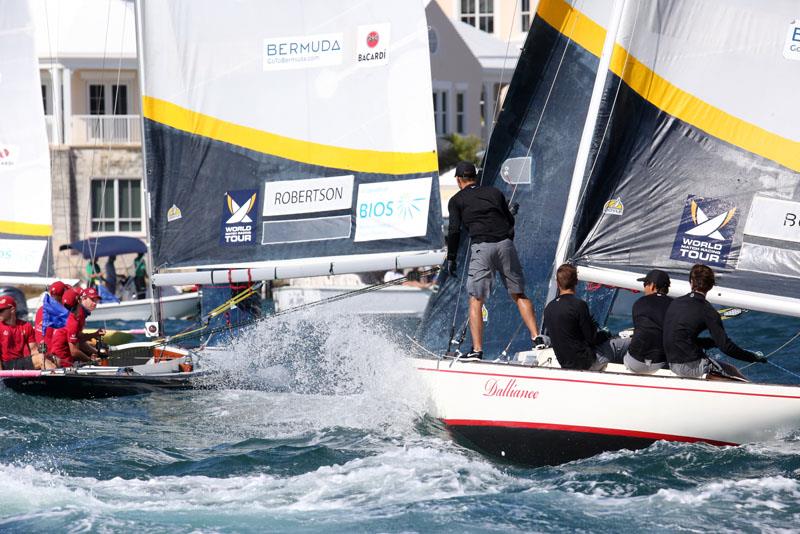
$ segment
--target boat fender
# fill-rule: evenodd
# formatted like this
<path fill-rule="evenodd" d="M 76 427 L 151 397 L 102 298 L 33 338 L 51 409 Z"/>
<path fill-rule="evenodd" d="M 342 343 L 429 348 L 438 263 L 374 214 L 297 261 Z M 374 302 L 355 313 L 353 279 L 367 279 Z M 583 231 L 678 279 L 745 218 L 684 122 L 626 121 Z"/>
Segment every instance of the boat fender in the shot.
<path fill-rule="evenodd" d="M 190 362 L 186 362 L 188 363 L 180 363 L 178 364 L 179 372 L 183 372 L 185 373 L 192 372 L 193 368 L 193 364 Z"/>

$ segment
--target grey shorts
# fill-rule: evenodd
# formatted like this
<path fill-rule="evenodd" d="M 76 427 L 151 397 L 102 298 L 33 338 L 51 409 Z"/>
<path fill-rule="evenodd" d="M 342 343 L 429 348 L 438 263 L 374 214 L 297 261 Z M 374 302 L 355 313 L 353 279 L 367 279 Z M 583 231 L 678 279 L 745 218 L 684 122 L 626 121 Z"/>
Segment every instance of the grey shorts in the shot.
<path fill-rule="evenodd" d="M 644 374 L 651 374 L 665 367 L 665 362 L 658 362 L 654 363 L 650 360 L 646 360 L 643 362 L 638 360 L 628 353 L 626 352 L 624 356 L 624 363 L 627 369 L 635 373 Z"/>
<path fill-rule="evenodd" d="M 711 371 L 714 367 L 712 361 L 707 358 L 701 358 L 703 359 L 682 363 L 670 363 L 669 365 L 670 369 L 677 375 L 683 377 L 694 377 L 699 378 Z"/>
<path fill-rule="evenodd" d="M 499 273 L 502 282 L 510 294 L 524 294 L 525 286 L 523 270 L 513 243 L 509 238 L 496 243 L 476 243 L 471 245 L 471 253 L 468 273 L 467 290 L 470 296 L 484 301 L 490 296 L 495 273 Z"/>

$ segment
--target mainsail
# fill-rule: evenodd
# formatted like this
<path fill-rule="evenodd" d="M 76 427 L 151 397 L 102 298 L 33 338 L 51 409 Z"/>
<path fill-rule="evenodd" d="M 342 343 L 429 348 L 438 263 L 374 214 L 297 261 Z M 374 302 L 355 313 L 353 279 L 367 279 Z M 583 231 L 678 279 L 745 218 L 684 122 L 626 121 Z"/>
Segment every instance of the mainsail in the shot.
<path fill-rule="evenodd" d="M 442 237 L 427 31 L 423 2 L 295 0 L 233 2 L 223 6 L 212 0 L 148 0 L 137 3 L 143 96 L 146 169 L 153 265 L 163 273 L 153 277 L 156 284 L 283 278 L 428 265 L 441 262 Z M 203 273 L 169 273 L 185 267 L 212 269 Z"/>
<path fill-rule="evenodd" d="M 533 301 L 540 318 L 544 306 L 573 169 L 599 63 L 597 55 L 588 43 L 603 43 L 603 28 L 609 17 L 611 1 L 586 3 L 586 13 L 577 11 L 570 2 L 558 0 L 541 0 L 518 62 L 501 112 L 489 142 L 481 183 L 499 188 L 510 202 L 519 204 L 516 220 L 514 242 L 521 258 L 525 274 L 527 295 Z M 462 272 L 460 277 L 447 279 L 427 310 L 417 336 L 426 347 L 442 349 L 453 326 L 460 330 L 466 319 L 467 297 L 465 293 L 467 246 L 462 243 L 458 260 Z M 487 303 L 488 321 L 484 343 L 487 350 L 495 352 L 506 346 L 516 336 L 530 347 L 525 335 L 519 334 L 521 323 L 516 307 L 500 284 L 496 282 L 494 291 Z M 605 292 L 598 292 L 591 297 L 608 296 Z M 602 309 L 596 308 L 597 316 L 602 315 Z"/>
<path fill-rule="evenodd" d="M 800 86 L 800 17 L 796 2 L 742 2 L 673 0 L 652 2 L 626 1 L 587 162 L 577 178 L 583 185 L 574 220 L 567 216 L 568 255 L 578 266 L 581 279 L 630 288 L 641 287 L 636 278 L 653 267 L 672 273 L 678 292 L 686 289 L 687 272 L 695 262 L 709 265 L 719 274 L 718 285 L 709 296 L 712 301 L 760 310 L 800 316 L 800 113 L 796 88 Z"/>
<path fill-rule="evenodd" d="M 0 283 L 46 284 L 52 274 L 51 227 L 51 183 L 49 151 L 41 93 L 38 62 L 35 47 L 34 28 L 28 2 L 9 1 L 0 3 L 0 128 L 0 180 L 3 190 L 0 196 Z"/>

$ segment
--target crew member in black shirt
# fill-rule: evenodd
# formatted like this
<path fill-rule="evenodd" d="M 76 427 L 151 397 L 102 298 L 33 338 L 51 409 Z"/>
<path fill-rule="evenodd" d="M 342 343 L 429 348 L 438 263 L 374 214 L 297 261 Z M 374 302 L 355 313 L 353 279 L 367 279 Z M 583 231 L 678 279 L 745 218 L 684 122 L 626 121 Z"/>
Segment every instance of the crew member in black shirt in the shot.
<path fill-rule="evenodd" d="M 471 243 L 467 290 L 470 296 L 469 309 L 469 322 L 473 345 L 466 358 L 482 359 L 483 353 L 482 344 L 483 334 L 482 306 L 490 295 L 496 271 L 500 274 L 502 282 L 517 305 L 520 314 L 530 333 L 532 341 L 539 333 L 533 306 L 525 294 L 525 284 L 522 267 L 513 243 L 514 218 L 502 193 L 494 187 L 478 185 L 476 168 L 472 163 L 462 161 L 457 165 L 455 174 L 460 191 L 451 198 L 448 205 L 449 217 L 447 268 L 450 275 L 457 276 L 456 261 L 462 225 L 466 227 Z"/>
<path fill-rule="evenodd" d="M 563 264 L 557 270 L 556 279 L 560 295 L 545 306 L 543 330 L 550 338 L 554 352 L 560 366 L 565 369 L 572 369 L 602 371 L 610 361 L 622 363 L 623 355 L 627 349 L 629 341 L 618 338 L 612 339 L 607 331 L 598 329 L 597 324 L 590 315 L 588 305 L 574 294 L 578 280 L 576 267 L 569 264 Z"/>
<path fill-rule="evenodd" d="M 663 323 L 666 312 L 673 299 L 667 296 L 671 282 L 668 274 L 661 270 L 653 269 L 644 277 L 637 280 L 644 283 L 644 295 L 635 302 L 632 309 L 632 316 L 634 327 L 634 331 L 628 351 L 624 357 L 625 366 L 630 370 L 636 373 L 653 373 L 667 365 L 663 345 Z"/>
<path fill-rule="evenodd" d="M 713 370 L 718 370 L 720 365 L 724 373 L 739 375 L 735 367 L 715 362 L 706 356 L 698 339 L 699 334 L 707 329 L 716 346 L 724 353 L 733 358 L 748 362 L 764 363 L 768 360 L 759 352 L 751 352 L 741 348 L 728 338 L 718 313 L 706 299 L 705 294 L 712 289 L 715 283 L 714 273 L 708 266 L 697 264 L 691 268 L 689 279 L 692 292 L 674 300 L 667 310 L 664 321 L 664 348 L 670 369 L 677 375 L 687 377 L 700 377 Z"/>

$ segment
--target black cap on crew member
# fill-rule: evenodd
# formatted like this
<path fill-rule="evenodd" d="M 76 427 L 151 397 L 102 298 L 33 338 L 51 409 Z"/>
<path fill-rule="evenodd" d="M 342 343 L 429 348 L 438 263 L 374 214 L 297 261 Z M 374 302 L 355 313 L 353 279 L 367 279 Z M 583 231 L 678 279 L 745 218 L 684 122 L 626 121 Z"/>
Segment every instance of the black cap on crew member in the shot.
<path fill-rule="evenodd" d="M 477 171 L 475 165 L 466 161 L 462 161 L 457 164 L 455 172 L 455 176 L 460 178 L 473 179 L 477 178 Z"/>
<path fill-rule="evenodd" d="M 637 280 L 646 284 L 650 283 L 654 284 L 658 288 L 669 288 L 671 282 L 669 275 L 665 272 L 661 270 L 657 269 L 653 269 L 647 273 L 645 277 L 639 278 Z"/>

